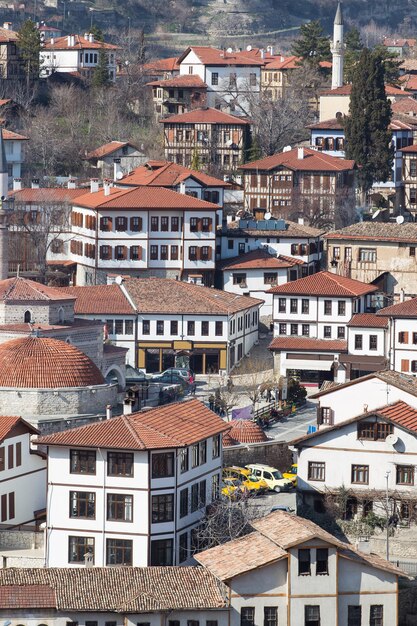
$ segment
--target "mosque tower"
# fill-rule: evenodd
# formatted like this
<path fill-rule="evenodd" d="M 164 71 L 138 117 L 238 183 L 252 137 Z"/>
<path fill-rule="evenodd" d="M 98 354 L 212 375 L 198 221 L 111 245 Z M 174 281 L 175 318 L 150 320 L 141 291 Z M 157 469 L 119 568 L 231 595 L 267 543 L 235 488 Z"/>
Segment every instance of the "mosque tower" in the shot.
<path fill-rule="evenodd" d="M 338 2 L 337 10 L 334 21 L 333 40 L 331 45 L 332 61 L 332 82 L 331 89 L 335 89 L 339 87 L 343 86 L 344 52 L 343 34 L 344 28 L 342 10 L 341 2 Z"/>
<path fill-rule="evenodd" d="M 7 200 L 8 192 L 8 172 L 2 128 L 0 125 L 0 209 L 0 281 L 8 278 L 9 255 L 8 252 L 8 233 L 7 216 L 4 204 L 4 200 Z"/>

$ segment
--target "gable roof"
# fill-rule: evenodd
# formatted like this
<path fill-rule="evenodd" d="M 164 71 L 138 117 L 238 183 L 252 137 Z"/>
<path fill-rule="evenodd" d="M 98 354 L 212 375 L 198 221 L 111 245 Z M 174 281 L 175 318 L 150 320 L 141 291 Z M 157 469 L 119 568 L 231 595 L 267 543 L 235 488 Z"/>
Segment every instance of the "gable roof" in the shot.
<path fill-rule="evenodd" d="M 180 68 L 177 57 L 168 57 L 170 58 L 159 59 L 155 60 L 143 65 L 143 69 L 144 73 L 149 75 L 156 74 L 163 74 L 165 71 L 170 73 L 176 71 L 178 72 Z"/>
<path fill-rule="evenodd" d="M 347 387 L 352 386 L 371 379 L 376 378 L 390 385 L 392 385 L 400 389 L 417 397 L 417 378 L 414 376 L 398 372 L 394 370 L 379 370 L 381 371 L 371 373 L 347 382 L 336 385 L 333 387 L 324 389 L 312 395 L 311 398 L 316 399 L 333 392 Z"/>
<path fill-rule="evenodd" d="M 311 124 L 307 125 L 306 128 L 313 129 L 322 129 L 339 130 L 343 130 L 343 126 L 340 118 L 333 118 L 326 120 L 321 121 Z"/>
<path fill-rule="evenodd" d="M 417 116 L 417 102 L 415 98 L 408 96 L 408 97 L 399 99 L 392 103 L 391 106 L 392 111 L 396 114 L 401 113 L 408 115 L 412 114 L 412 116 Z"/>
<path fill-rule="evenodd" d="M 316 171 L 337 172 L 353 170 L 355 165 L 354 161 L 332 156 L 309 148 L 293 148 L 293 149 L 260 159 L 241 166 L 238 168 L 246 171 L 255 170 L 261 170 L 270 171 L 280 167 L 284 167 L 296 171 Z M 303 158 L 299 158 L 299 150 L 303 150 Z"/>
<path fill-rule="evenodd" d="M 2 128 L 2 135 L 4 140 L 7 141 L 25 141 L 29 138 L 13 131 L 6 129 Z"/>
<path fill-rule="evenodd" d="M 162 79 L 154 81 L 147 83 L 148 86 L 160 86 L 164 88 L 178 87 L 179 88 L 194 88 L 207 89 L 207 85 L 198 75 L 192 74 L 186 74 L 184 75 L 179 75 L 172 78 L 166 79 Z"/>
<path fill-rule="evenodd" d="M 321 271 L 303 278 L 298 279 L 282 285 L 278 285 L 272 288 L 269 293 L 279 294 L 300 295 L 311 295 L 335 297 L 356 297 L 368 294 L 377 290 L 376 286 L 325 271 Z"/>
<path fill-rule="evenodd" d="M 321 92 L 321 96 L 350 96 L 352 87 L 350 83 L 337 88 L 325 90 Z M 409 96 L 412 92 L 395 87 L 391 85 L 385 85 L 385 92 L 387 96 L 400 96 L 405 97 Z"/>
<path fill-rule="evenodd" d="M 156 162 L 154 161 L 148 161 L 147 163 L 136 168 L 117 182 L 117 186 L 148 186 L 171 187 L 177 186 L 183 181 L 191 177 L 206 187 L 230 187 L 229 183 L 206 174 L 186 167 L 182 165 L 167 161 Z"/>
<path fill-rule="evenodd" d="M 192 110 L 178 115 L 174 114 L 160 120 L 160 123 L 167 124 L 175 123 L 184 124 L 212 124 L 235 125 L 248 125 L 251 123 L 248 119 L 229 114 L 214 108 L 205 107 Z"/>
<path fill-rule="evenodd" d="M 226 593 L 223 587 L 209 571 L 200 567 L 177 567 L 103 567 L 81 568 L 7 568 L 0 570 L 0 609 L 25 609 L 48 608 L 64 611 L 84 611 L 126 613 L 149 613 L 155 611 L 218 609 L 226 607 Z"/>
<path fill-rule="evenodd" d="M 325 234 L 325 239 L 344 239 L 370 241 L 405 242 L 412 242 L 417 243 L 417 223 L 411 222 L 406 222 L 399 224 L 392 222 L 382 223 L 384 222 L 369 221 L 371 222 L 359 222 L 338 230 Z"/>
<path fill-rule="evenodd" d="M 281 337 L 277 337 L 269 344 L 268 349 L 272 351 L 292 350 L 296 351 L 300 350 L 310 352 L 347 352 L 347 341 L 335 339 L 336 340 L 326 339 L 318 339 L 306 337 L 288 336 L 290 337 L 285 336 Z"/>
<path fill-rule="evenodd" d="M 42 49 L 45 50 L 70 50 L 93 49 L 98 50 L 102 49 L 109 50 L 118 50 L 121 48 L 116 45 L 96 40 L 92 42 L 80 35 L 70 35 L 56 38 L 53 41 L 49 40 L 45 43 Z M 69 45 L 68 41 L 69 37 L 74 37 L 74 45 Z"/>
<path fill-rule="evenodd" d="M 133 450 L 148 450 L 164 448 L 181 448 L 228 430 L 230 426 L 217 415 L 196 398 L 184 401 L 173 403 L 144 412 L 135 413 L 121 416 L 38 438 L 38 443 L 45 445 L 92 447 Z"/>
<path fill-rule="evenodd" d="M 63 188 L 23 188 L 23 189 L 8 192 L 9 197 L 13 197 L 16 202 L 31 203 L 70 203 L 80 196 L 86 193 L 86 188 L 80 188 L 73 189 Z"/>
<path fill-rule="evenodd" d="M 302 265 L 305 263 L 300 259 L 279 255 L 277 256 L 269 253 L 265 248 L 259 248 L 238 256 L 224 260 L 219 266 L 222 271 L 241 269 L 286 269 L 294 266 L 295 265 Z"/>
<path fill-rule="evenodd" d="M 346 326 L 351 327 L 357 327 L 380 328 L 388 328 L 388 320 L 380 317 L 379 318 L 373 313 L 361 313 L 353 315 L 353 316 Z"/>
<path fill-rule="evenodd" d="M 377 311 L 376 315 L 383 317 L 413 318 L 417 317 L 417 298 L 414 298 L 386 307 Z"/>
<path fill-rule="evenodd" d="M 132 188 L 122 189 L 111 187 L 109 195 L 106 195 L 104 188 L 94 193 L 89 192 L 77 197 L 75 204 L 78 206 L 95 209 L 158 209 L 163 210 L 168 209 L 191 210 L 217 210 L 218 206 L 212 203 L 162 187 L 141 186 Z"/>
<path fill-rule="evenodd" d="M 125 280 L 123 284 L 127 292 L 134 303 L 139 313 L 157 313 L 223 315 L 227 315 L 248 309 L 254 306 L 262 305 L 265 301 L 247 296 L 236 296 L 236 294 L 216 289 L 172 279 L 153 277 L 146 278 L 130 278 Z"/>
<path fill-rule="evenodd" d="M 135 145 L 129 142 L 116 141 L 114 140 L 95 149 L 95 150 L 88 152 L 84 158 L 85 160 L 89 160 L 98 159 L 110 155 L 120 149 L 129 146 L 136 149 Z"/>
<path fill-rule="evenodd" d="M 24 425 L 30 433 L 39 434 L 39 431 L 33 426 L 22 418 L 18 416 L 6 416 L 2 415 L 0 418 L 0 441 L 3 441 L 16 425 L 20 423 Z"/>
<path fill-rule="evenodd" d="M 79 314 L 88 315 L 94 314 L 101 315 L 105 314 L 128 315 L 134 315 L 137 311 L 131 304 L 119 284 L 114 283 L 109 285 L 81 286 L 61 288 L 61 291 L 76 299 L 74 307 L 74 311 L 75 315 Z"/>
<path fill-rule="evenodd" d="M 64 293 L 59 289 L 54 287 L 50 287 L 19 276 L 0 281 L 0 300 L 5 302 L 38 301 L 73 301 L 76 297 L 69 294 Z"/>
<path fill-rule="evenodd" d="M 255 59 L 245 55 L 243 52 L 229 52 L 224 50 L 206 46 L 189 46 L 177 60 L 178 64 L 182 63 L 192 50 L 204 65 L 219 66 L 263 66 L 265 61 Z"/>
<path fill-rule="evenodd" d="M 12 30 L 7 28 L 1 27 L 0 28 L 0 43 L 5 43 L 14 42 L 18 40 L 18 32 Z"/>

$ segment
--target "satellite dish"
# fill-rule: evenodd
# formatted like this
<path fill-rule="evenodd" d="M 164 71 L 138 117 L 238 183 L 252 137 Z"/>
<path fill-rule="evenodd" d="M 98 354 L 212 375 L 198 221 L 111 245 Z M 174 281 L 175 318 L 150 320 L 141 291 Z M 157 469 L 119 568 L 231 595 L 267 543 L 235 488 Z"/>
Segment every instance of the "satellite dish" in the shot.
<path fill-rule="evenodd" d="M 397 224 L 401 224 L 404 223 L 405 220 L 404 216 L 400 215 L 396 217 L 396 222 Z"/>
<path fill-rule="evenodd" d="M 116 174 L 116 178 L 117 180 L 121 180 L 123 177 L 123 172 L 119 171 Z"/>
<path fill-rule="evenodd" d="M 375 219 L 380 213 L 381 212 L 380 209 L 377 209 L 372 215 L 372 219 Z"/>
<path fill-rule="evenodd" d="M 115 282 L 117 285 L 121 285 L 123 283 L 123 279 L 120 275 L 115 278 Z"/>
<path fill-rule="evenodd" d="M 398 439 L 398 436 L 394 434 L 390 434 L 386 437 L 385 442 L 388 444 L 392 446 L 393 446 L 397 443 Z"/>
<path fill-rule="evenodd" d="M 272 216 L 273 215 L 269 212 L 266 212 L 264 216 L 265 221 L 266 220 L 270 220 Z"/>
<path fill-rule="evenodd" d="M 292 149 L 290 145 L 288 145 L 283 148 L 283 152 L 287 152 L 291 150 Z"/>
<path fill-rule="evenodd" d="M 230 53 L 234 52 L 233 51 L 233 49 L 234 48 L 231 47 L 227 48 L 227 52 Z"/>
<path fill-rule="evenodd" d="M 252 46 L 250 45 L 249 44 L 246 48 L 246 49 L 248 52 L 252 51 Z"/>

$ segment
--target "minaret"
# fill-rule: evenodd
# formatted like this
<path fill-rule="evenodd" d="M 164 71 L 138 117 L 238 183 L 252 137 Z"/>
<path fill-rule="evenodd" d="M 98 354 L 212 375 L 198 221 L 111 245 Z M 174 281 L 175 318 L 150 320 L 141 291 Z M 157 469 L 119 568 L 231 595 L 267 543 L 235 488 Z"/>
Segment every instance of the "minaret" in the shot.
<path fill-rule="evenodd" d="M 8 192 L 8 172 L 2 128 L 0 125 L 0 281 L 8 278 L 9 255 L 8 250 L 8 233 L 7 216 L 3 201 L 7 200 Z"/>
<path fill-rule="evenodd" d="M 341 2 L 338 3 L 334 24 L 333 41 L 331 46 L 332 60 L 332 84 L 331 89 L 335 89 L 339 87 L 343 86 L 343 69 L 344 51 L 343 34 L 344 28 Z"/>

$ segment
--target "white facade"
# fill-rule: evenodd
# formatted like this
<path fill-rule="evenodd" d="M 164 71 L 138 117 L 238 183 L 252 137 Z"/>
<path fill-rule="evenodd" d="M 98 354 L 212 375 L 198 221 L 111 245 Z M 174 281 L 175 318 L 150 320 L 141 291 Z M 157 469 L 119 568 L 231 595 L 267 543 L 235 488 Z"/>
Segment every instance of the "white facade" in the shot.
<path fill-rule="evenodd" d="M 6 129 L 3 133 L 8 172 L 8 184 L 10 189 L 12 186 L 13 180 L 17 178 L 20 179 L 22 175 L 22 165 L 24 160 L 23 147 L 26 138 L 15 133 L 8 132 Z"/>
<path fill-rule="evenodd" d="M 91 72 L 99 65 L 101 49 L 103 46 L 103 51 L 107 56 L 107 65 L 110 81 L 114 82 L 116 77 L 116 53 L 119 47 L 94 41 L 94 35 L 88 34 L 83 37 L 76 35 L 70 35 L 56 39 L 52 38 L 48 42 L 40 52 L 41 69 L 40 74 L 42 77 L 46 77 L 56 72 L 70 73 L 77 72 L 87 77 L 91 77 Z M 96 44 L 91 46 L 88 44 Z"/>
<path fill-rule="evenodd" d="M 388 355 L 390 358 L 390 367 L 399 372 L 416 375 L 417 373 L 417 327 L 415 318 L 409 318 L 407 319 L 398 317 L 390 319 L 390 350 Z"/>
<path fill-rule="evenodd" d="M 122 450 L 121 455 L 131 455 L 134 465 L 130 476 L 109 475 L 109 454 L 118 452 L 100 448 L 90 448 L 91 459 L 90 474 L 73 471 L 78 453 L 82 453 L 86 450 L 51 445 L 48 449 L 48 518 L 46 565 L 52 567 L 85 566 L 84 554 L 80 548 L 75 558 L 73 546 L 82 542 L 92 551 L 95 566 L 124 564 L 136 566 L 181 564 L 191 559 L 191 532 L 202 519 L 205 506 L 217 497 L 214 492 L 221 481 L 222 454 L 220 434 L 197 444 L 197 465 L 193 468 L 194 446 L 188 447 L 188 466 L 185 472 L 181 468 L 181 451 L 177 449 L 168 449 L 155 452 Z M 172 474 L 164 478 L 155 478 L 153 471 L 153 458 L 157 455 L 170 455 L 168 463 L 172 465 Z M 74 493 L 85 500 L 89 498 L 89 514 L 73 516 L 77 510 Z M 158 542 L 167 541 L 165 549 L 166 562 L 162 563 L 155 557 Z M 168 521 L 155 521 L 159 509 L 163 513 Z M 112 541 L 125 540 L 124 547 L 113 547 Z M 158 504 L 155 499 L 166 495 L 168 502 Z M 185 503 L 181 504 L 181 492 L 187 488 Z M 121 519 L 110 521 L 114 510 Z M 206 446 L 205 460 L 201 450 L 201 445 Z M 110 503 L 116 500 L 115 496 L 119 496 L 120 505 Z"/>
<path fill-rule="evenodd" d="M 272 307 L 273 295 L 269 292 L 272 286 L 284 284 L 288 281 L 288 268 L 266 268 L 227 269 L 223 271 L 223 289 L 231 293 L 235 293 L 238 295 L 246 295 L 263 300 L 264 302 L 260 309 L 260 317 L 272 316 Z M 245 276 L 244 282 L 237 282 L 235 275 Z M 276 275 L 276 281 L 270 282 L 269 276 Z M 298 265 L 293 268 L 296 270 Z"/>

